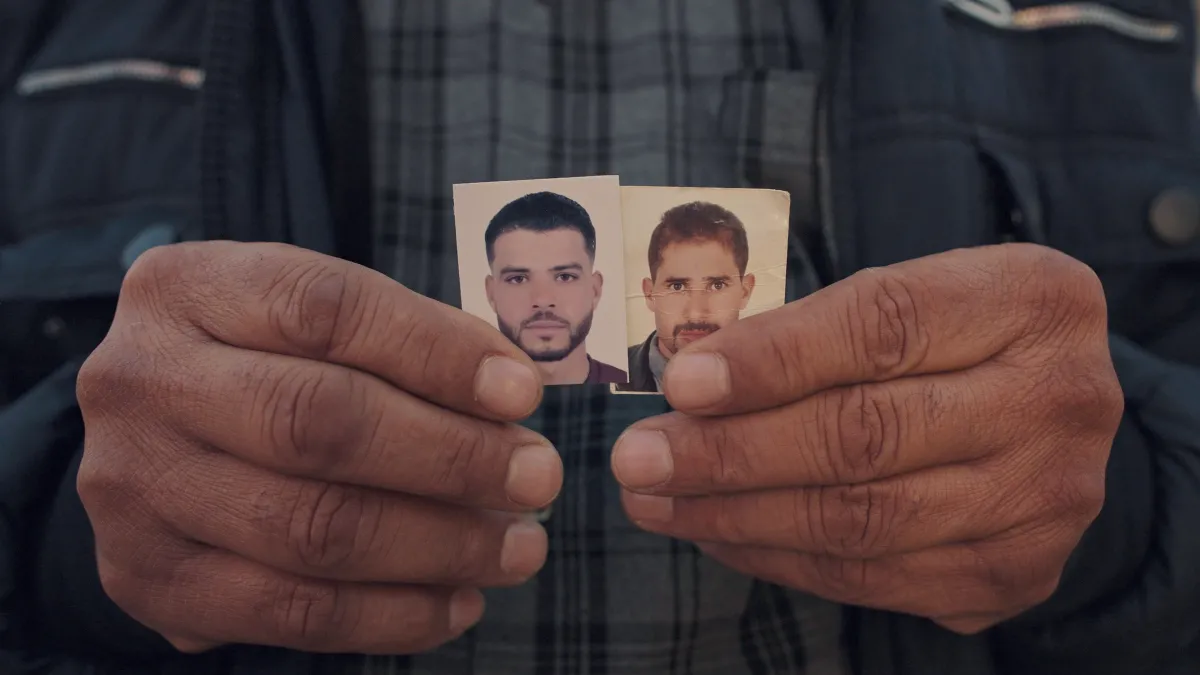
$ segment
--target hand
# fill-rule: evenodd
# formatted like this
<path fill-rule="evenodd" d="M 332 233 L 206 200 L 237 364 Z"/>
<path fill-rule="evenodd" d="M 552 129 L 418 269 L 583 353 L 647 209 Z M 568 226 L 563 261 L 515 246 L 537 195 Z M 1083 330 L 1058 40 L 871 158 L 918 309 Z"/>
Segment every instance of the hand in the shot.
<path fill-rule="evenodd" d="M 481 321 L 409 291 L 380 274 L 337 260 L 283 245 L 204 243 L 159 248 L 141 257 L 128 273 L 110 334 L 82 368 L 77 386 L 87 432 L 77 487 L 95 531 L 99 572 L 105 590 L 121 608 L 186 652 L 228 643 L 251 643 L 320 652 L 412 653 L 457 637 L 480 618 L 483 608 L 478 588 L 522 583 L 544 563 L 546 533 L 524 514 L 553 500 L 563 480 L 560 458 L 544 438 L 513 424 L 538 405 L 542 387 L 534 365 L 504 337 Z"/>
<path fill-rule="evenodd" d="M 642 421 L 621 437 L 611 460 L 629 518 L 650 531 L 697 542 L 701 549 L 735 570 L 836 601 L 923 616 L 959 633 L 977 632 L 1040 603 L 1054 591 L 1068 556 L 1102 505 L 1108 454 L 1124 405 L 1108 351 L 1104 294 L 1095 275 L 1081 263 L 1039 246 L 1009 245 L 952 252 L 861 273 L 798 302 L 736 323 L 682 351 L 671 360 L 665 374 L 665 395 L 678 412 Z"/>

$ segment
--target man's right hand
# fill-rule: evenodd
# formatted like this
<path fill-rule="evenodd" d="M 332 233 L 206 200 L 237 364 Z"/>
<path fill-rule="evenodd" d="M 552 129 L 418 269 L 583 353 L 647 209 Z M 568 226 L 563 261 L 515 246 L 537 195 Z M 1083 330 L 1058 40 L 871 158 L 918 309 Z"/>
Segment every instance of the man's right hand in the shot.
<path fill-rule="evenodd" d="M 553 500 L 562 485 L 562 462 L 546 439 L 513 423 L 529 415 L 540 402 L 542 384 L 530 359 L 487 323 L 409 290 L 365 268 L 289 246 L 214 242 L 156 248 L 141 257 L 127 274 L 112 329 L 79 374 L 78 393 L 87 433 L 77 487 L 95 531 L 99 573 L 105 590 L 122 609 L 187 652 L 229 643 L 272 645 L 314 652 L 409 653 L 426 650 L 456 637 L 479 620 L 484 607 L 478 588 L 520 584 L 542 567 L 547 535 L 527 514 Z"/>

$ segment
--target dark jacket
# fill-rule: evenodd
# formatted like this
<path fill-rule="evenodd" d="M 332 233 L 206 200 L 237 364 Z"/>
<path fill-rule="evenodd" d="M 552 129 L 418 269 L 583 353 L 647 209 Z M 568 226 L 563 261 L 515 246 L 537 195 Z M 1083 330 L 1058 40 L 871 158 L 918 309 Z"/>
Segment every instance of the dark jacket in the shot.
<path fill-rule="evenodd" d="M 1108 293 L 1113 357 L 1126 394 L 1126 415 L 1112 450 L 1106 506 L 1070 560 L 1058 591 L 1046 604 L 981 636 L 959 637 L 918 618 L 852 609 L 846 619 L 856 670 L 863 675 L 1037 673 L 1200 673 L 1200 233 L 1200 135 L 1190 88 L 1194 48 L 1190 0 L 1103 0 L 1099 3 L 1179 25 L 1181 41 L 1158 43 L 1093 26 L 1030 33 L 987 26 L 1004 17 L 971 0 L 843 0 L 831 4 L 833 33 L 819 116 L 819 220 L 831 244 L 816 263 L 825 284 L 858 270 L 996 238 L 1040 242 L 1063 250 L 1095 268 Z M 107 602 L 98 584 L 88 523 L 73 488 L 83 432 L 73 397 L 74 372 L 107 329 L 126 264 L 148 246 L 179 239 L 281 240 L 359 261 L 369 260 L 366 130 L 360 55 L 346 33 L 350 3 L 325 0 L 0 0 L 0 538 L 0 673 L 307 672 L 319 659 L 265 649 L 234 648 L 195 658 L 174 657 L 165 643 Z M 40 90 L 31 74 L 62 66 L 132 57 L 204 67 L 203 87 L 187 77 Z M 947 7 L 954 3 L 974 8 L 975 18 Z"/>
<path fill-rule="evenodd" d="M 617 385 L 617 391 L 623 391 L 649 393 L 658 391 L 650 363 L 650 350 L 655 348 L 656 331 L 652 331 L 646 340 L 639 344 L 629 347 L 628 352 L 629 370 L 629 382 L 625 385 Z"/>

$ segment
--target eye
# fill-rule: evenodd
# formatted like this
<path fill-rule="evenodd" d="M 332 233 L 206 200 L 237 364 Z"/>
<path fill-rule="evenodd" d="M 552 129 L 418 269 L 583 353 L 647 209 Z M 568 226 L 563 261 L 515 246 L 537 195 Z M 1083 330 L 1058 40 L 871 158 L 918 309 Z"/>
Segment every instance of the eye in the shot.
<path fill-rule="evenodd" d="M 575 281 L 579 278 L 578 275 L 571 273 L 561 273 L 556 277 L 559 282 L 570 282 Z"/>
<path fill-rule="evenodd" d="M 524 275 L 513 275 L 506 278 L 505 283 L 513 285 L 524 283 L 528 278 Z"/>
<path fill-rule="evenodd" d="M 716 291 L 724 290 L 728 285 L 727 281 L 721 280 L 717 280 L 712 283 L 711 288 Z"/>
<path fill-rule="evenodd" d="M 669 289 L 675 292 L 680 292 L 685 290 L 685 286 L 683 282 L 671 282 L 668 286 Z"/>

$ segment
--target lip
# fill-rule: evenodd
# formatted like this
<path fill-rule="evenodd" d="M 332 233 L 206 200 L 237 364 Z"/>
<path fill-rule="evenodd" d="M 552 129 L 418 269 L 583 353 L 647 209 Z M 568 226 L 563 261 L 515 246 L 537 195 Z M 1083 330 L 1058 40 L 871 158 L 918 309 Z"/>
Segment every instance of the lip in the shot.
<path fill-rule="evenodd" d="M 566 328 L 566 325 L 558 322 L 553 322 L 540 321 L 536 322 L 527 323 L 525 328 L 539 330 L 558 329 L 562 329 Z"/>

